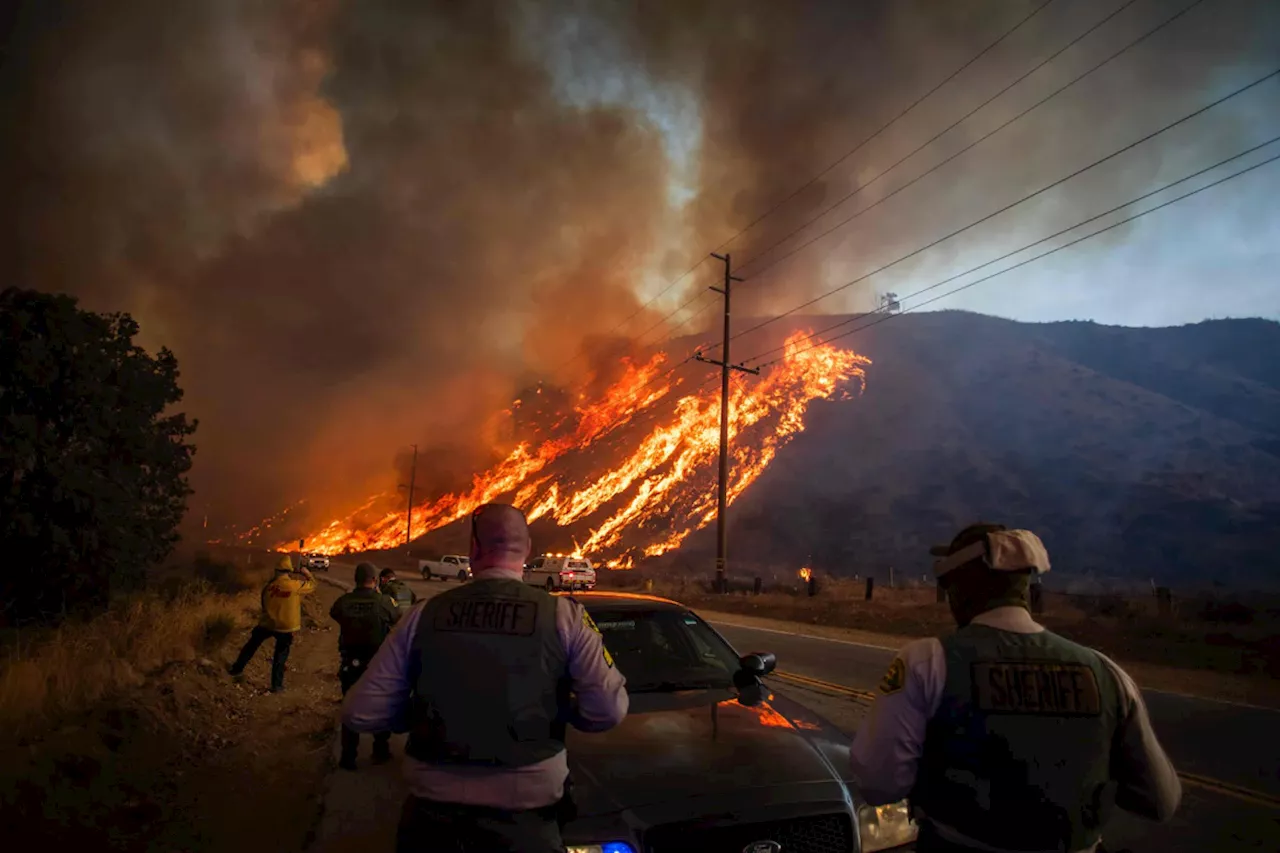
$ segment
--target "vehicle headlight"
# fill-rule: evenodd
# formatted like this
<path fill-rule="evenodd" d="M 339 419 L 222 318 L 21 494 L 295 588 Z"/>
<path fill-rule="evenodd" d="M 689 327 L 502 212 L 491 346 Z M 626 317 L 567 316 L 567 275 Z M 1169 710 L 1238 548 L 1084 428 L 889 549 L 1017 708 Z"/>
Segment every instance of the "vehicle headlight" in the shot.
<path fill-rule="evenodd" d="M 911 818 L 907 801 L 903 800 L 897 803 L 879 806 L 862 805 L 858 811 L 860 835 L 863 853 L 874 853 L 904 845 L 912 842 L 917 838 L 918 827 Z"/>
<path fill-rule="evenodd" d="M 636 853 L 635 849 L 627 842 L 611 841 L 598 844 L 576 845 L 568 845 L 566 849 L 568 853 Z"/>

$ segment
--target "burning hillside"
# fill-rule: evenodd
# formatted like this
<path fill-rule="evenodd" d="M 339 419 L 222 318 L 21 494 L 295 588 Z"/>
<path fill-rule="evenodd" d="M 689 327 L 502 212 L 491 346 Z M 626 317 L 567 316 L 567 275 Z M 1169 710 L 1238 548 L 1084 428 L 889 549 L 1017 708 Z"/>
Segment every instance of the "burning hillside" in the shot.
<path fill-rule="evenodd" d="M 412 533 L 420 535 L 460 519 L 482 503 L 505 498 L 526 511 L 531 522 L 546 517 L 560 526 L 584 529 L 581 550 L 617 566 L 630 566 L 639 557 L 659 555 L 678 547 L 691 533 L 715 520 L 715 475 L 719 437 L 719 390 L 710 383 L 683 390 L 684 380 L 665 370 L 666 355 L 659 353 L 642 365 L 628 363 L 622 376 L 594 401 L 582 401 L 558 425 L 555 436 L 535 446 L 521 442 L 499 463 L 474 478 L 471 490 L 424 500 L 412 509 Z M 785 359 L 759 378 L 736 378 L 731 386 L 730 442 L 733 459 L 728 494 L 731 502 L 753 483 L 790 439 L 805 428 L 803 419 L 810 402 L 848 392 L 851 379 L 860 394 L 870 360 L 856 353 L 831 346 L 805 347 L 805 335 L 799 332 L 787 340 Z M 306 537 L 308 549 L 327 554 L 392 548 L 406 540 L 405 510 L 390 508 L 370 519 L 373 507 L 393 507 L 398 500 L 395 493 L 373 497 L 357 511 Z M 606 448 L 601 439 L 613 435 Z"/>

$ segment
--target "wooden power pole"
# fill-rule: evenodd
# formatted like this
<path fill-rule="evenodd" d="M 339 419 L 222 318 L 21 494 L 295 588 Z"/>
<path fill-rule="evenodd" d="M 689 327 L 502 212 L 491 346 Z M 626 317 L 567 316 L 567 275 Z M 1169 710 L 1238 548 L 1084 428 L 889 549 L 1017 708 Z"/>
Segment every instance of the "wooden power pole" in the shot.
<path fill-rule="evenodd" d="M 411 531 L 412 513 L 416 472 L 417 444 L 412 445 L 413 451 L 413 457 L 410 480 L 408 487 L 408 500 L 406 524 L 406 548 L 410 547 L 411 535 Z"/>
<path fill-rule="evenodd" d="M 759 369 L 753 369 L 730 362 L 731 316 L 731 283 L 743 280 L 731 274 L 731 256 L 727 254 L 722 256 L 713 253 L 712 256 L 724 262 L 723 288 L 709 288 L 724 296 L 722 359 L 718 361 L 705 358 L 700 352 L 694 356 L 697 360 L 721 367 L 720 441 L 719 452 L 717 527 L 716 588 L 719 593 L 727 592 L 726 554 L 727 550 L 727 526 L 726 519 L 728 478 L 729 470 L 728 437 L 730 394 L 730 370 L 736 370 L 755 375 L 759 375 Z"/>

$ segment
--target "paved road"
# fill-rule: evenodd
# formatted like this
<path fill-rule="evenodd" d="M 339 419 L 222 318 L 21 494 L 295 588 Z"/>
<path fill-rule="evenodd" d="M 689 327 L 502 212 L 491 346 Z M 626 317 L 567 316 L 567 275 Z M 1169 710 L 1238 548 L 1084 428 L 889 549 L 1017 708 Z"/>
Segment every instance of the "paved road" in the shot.
<path fill-rule="evenodd" d="M 1156 731 L 1179 771 L 1208 777 L 1280 798 L 1280 712 L 1144 690 Z M 1229 796 L 1184 778 L 1183 808 L 1171 823 L 1159 826 L 1122 815 L 1108 834 L 1108 843 L 1116 842 L 1137 851 L 1156 850 L 1219 851 L 1280 849 L 1280 807 Z M 727 622 L 712 622 L 739 651 L 773 651 L 777 656 L 779 670 L 864 691 L 873 690 L 894 655 L 890 649 L 735 625 Z M 843 713 L 829 690 L 821 705 L 815 700 L 812 707 L 846 730 L 855 731 L 863 712 L 863 702 L 846 696 L 845 705 L 851 713 Z M 822 691 L 806 691 L 817 699 Z"/>
<path fill-rule="evenodd" d="M 1280 739 L 1270 733 L 1280 724 L 1280 712 L 1153 692 L 1145 693 L 1158 733 L 1178 768 L 1272 795 L 1280 795 Z M 1280 849 L 1280 808 L 1226 795 L 1211 788 L 1186 784 L 1181 812 L 1167 825 L 1155 825 L 1121 814 L 1107 833 L 1108 844 L 1140 852 L 1197 853 Z M 329 782 L 324 816 L 311 850 L 330 853 L 391 848 L 399 806 L 404 796 L 399 767 L 404 737 L 393 739 L 395 762 L 375 769 L 364 759 L 358 773 L 335 771 Z M 736 626 L 728 622 L 714 623 L 739 651 L 764 650 L 778 654 L 779 670 L 859 690 L 872 690 L 892 657 L 893 650 L 852 643 Z M 836 691 L 810 688 L 780 680 L 773 687 L 813 708 L 852 735 L 866 712 L 866 703 Z M 407 579 L 420 597 L 453 588 L 453 583 Z M 352 567 L 335 565 L 331 578 L 349 587 Z M 366 742 L 362 758 L 367 758 L 369 746 Z"/>

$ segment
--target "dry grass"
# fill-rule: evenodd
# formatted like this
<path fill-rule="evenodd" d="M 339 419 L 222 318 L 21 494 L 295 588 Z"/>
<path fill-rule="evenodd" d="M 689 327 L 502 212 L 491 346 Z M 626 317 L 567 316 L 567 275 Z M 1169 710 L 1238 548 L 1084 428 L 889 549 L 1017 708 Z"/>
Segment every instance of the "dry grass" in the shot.
<path fill-rule="evenodd" d="M 0 661 L 0 726 L 13 733 L 35 725 L 42 727 L 101 702 L 106 698 L 143 683 L 147 674 L 174 663 L 209 657 L 218 651 L 259 603 L 258 594 L 246 591 L 262 583 L 262 568 L 255 565 L 232 567 L 205 559 L 197 559 L 195 580 L 190 571 L 166 573 L 146 592 L 116 601 L 106 613 L 90 620 L 35 632 L 11 633 Z"/>
<path fill-rule="evenodd" d="M 193 581 L 189 562 L 185 571 L 160 578 L 150 592 L 117 602 L 109 612 L 89 622 L 68 625 L 10 647 L 8 666 L 0 658 L 0 769 L 0 808 L 15 825 L 5 840 L 51 845 L 56 849 L 110 849 L 130 853 L 157 850 L 227 853 L 249 849 L 301 850 L 317 817 L 338 699 L 336 637 L 326 613 L 338 591 L 323 587 L 304 601 L 303 630 L 295 641 L 284 694 L 268 694 L 270 648 L 255 656 L 241 681 L 232 680 L 223 669 L 246 636 L 260 605 L 257 591 L 234 591 L 243 584 L 257 588 L 265 578 L 252 567 L 205 566 L 201 574 L 221 574 L 217 586 L 205 579 Z"/>

